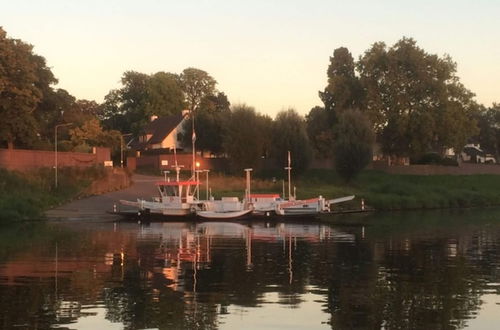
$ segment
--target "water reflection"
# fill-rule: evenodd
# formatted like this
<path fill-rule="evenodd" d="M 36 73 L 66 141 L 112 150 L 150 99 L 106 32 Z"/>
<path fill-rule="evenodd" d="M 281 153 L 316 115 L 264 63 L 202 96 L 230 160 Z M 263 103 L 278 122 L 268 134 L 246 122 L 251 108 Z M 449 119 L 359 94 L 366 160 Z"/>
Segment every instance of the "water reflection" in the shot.
<path fill-rule="evenodd" d="M 322 223 L 270 223 L 254 221 L 242 223 L 157 223 L 141 225 L 131 223 L 67 222 L 8 227 L 0 232 L 0 327 L 4 329 L 124 329 L 231 329 L 236 328 L 355 329 L 394 328 L 457 329 L 471 324 L 484 328 L 493 323 L 491 314 L 500 299 L 499 270 L 500 210 L 453 213 L 413 213 L 369 216 L 361 221 L 368 226 L 334 226 Z"/>

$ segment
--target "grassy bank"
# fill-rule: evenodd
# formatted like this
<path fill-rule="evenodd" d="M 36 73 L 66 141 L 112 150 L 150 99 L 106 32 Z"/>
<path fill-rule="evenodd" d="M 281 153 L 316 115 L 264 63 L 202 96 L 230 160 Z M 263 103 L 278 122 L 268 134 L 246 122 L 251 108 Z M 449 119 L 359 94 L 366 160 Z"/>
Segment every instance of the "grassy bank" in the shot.
<path fill-rule="evenodd" d="M 104 169 L 98 168 L 76 169 L 78 168 L 63 168 L 58 171 L 58 188 L 54 189 L 54 172 L 50 169 L 42 169 L 27 173 L 22 173 L 11 172 L 4 169 L 0 169 L 0 223 L 12 222 L 25 219 L 33 219 L 40 218 L 46 209 L 73 199 L 81 193 L 95 180 L 105 175 Z"/>
<path fill-rule="evenodd" d="M 465 175 L 461 176 L 443 175 L 426 176 L 412 175 L 393 175 L 382 172 L 369 170 L 362 172 L 356 180 L 348 184 L 344 183 L 333 170 L 310 170 L 300 177 L 293 179 L 293 185 L 297 187 L 297 198 L 306 198 L 321 195 L 327 198 L 334 198 L 352 194 L 356 195 L 356 200 L 350 204 L 350 208 L 359 208 L 360 200 L 364 199 L 367 205 L 378 210 L 429 209 L 500 205 L 500 176 L 494 175 Z M 211 174 L 210 185 L 215 196 L 219 197 L 232 195 L 241 196 L 245 186 L 243 177 L 229 177 L 221 175 Z M 252 180 L 252 192 L 268 193 L 272 192 L 282 194 L 283 187 L 282 178 L 277 178 L 275 183 L 269 177 Z M 204 196 L 204 187 L 202 187 L 202 196 Z"/>

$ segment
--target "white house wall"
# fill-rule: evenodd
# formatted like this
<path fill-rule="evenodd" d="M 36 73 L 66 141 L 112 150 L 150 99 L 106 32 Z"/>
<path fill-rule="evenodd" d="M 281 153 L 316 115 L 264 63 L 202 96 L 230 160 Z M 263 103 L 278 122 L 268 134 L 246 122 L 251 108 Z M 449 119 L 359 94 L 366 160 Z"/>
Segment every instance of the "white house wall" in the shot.
<path fill-rule="evenodd" d="M 173 130 L 172 130 L 170 134 L 163 140 L 161 144 L 159 144 L 157 148 L 165 148 L 174 149 L 174 144 L 177 149 L 183 148 L 182 147 L 181 141 L 178 141 L 177 137 L 179 133 L 183 133 L 184 132 L 183 128 L 184 120 Z M 155 146 L 152 147 L 155 148 Z"/>

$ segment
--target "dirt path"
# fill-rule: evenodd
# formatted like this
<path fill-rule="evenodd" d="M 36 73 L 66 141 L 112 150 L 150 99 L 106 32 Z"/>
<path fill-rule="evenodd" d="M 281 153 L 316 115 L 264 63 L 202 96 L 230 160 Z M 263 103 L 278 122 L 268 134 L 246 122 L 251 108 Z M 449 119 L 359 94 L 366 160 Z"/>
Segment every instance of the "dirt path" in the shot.
<path fill-rule="evenodd" d="M 122 199 L 135 201 L 138 198 L 150 199 L 158 193 L 153 182 L 159 181 L 159 177 L 134 174 L 132 177 L 133 184 L 129 187 L 125 189 L 101 195 L 80 199 L 50 210 L 45 213 L 49 219 L 56 219 L 60 218 L 71 219 L 86 219 L 105 218 L 107 219 L 116 218 L 116 216 L 107 213 L 107 211 L 112 211 L 114 203 L 123 210 L 125 208 L 119 205 L 119 200 Z"/>

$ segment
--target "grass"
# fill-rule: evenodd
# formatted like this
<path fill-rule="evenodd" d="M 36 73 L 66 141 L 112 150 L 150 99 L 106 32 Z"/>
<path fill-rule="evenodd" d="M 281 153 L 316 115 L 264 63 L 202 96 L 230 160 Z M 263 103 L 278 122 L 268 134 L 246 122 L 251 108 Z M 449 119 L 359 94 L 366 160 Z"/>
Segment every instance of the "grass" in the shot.
<path fill-rule="evenodd" d="M 4 169 L 0 169 L 0 223 L 13 222 L 26 219 L 34 219 L 41 218 L 44 210 L 71 200 L 77 196 L 96 179 L 104 176 L 104 170 L 100 168 L 89 168 L 85 169 L 71 168 L 63 168 L 58 171 L 58 189 L 54 188 L 54 174 L 52 169 L 41 169 L 27 173 L 23 173 L 11 172 Z"/>
<path fill-rule="evenodd" d="M 300 199 L 313 197 L 321 195 L 329 199 L 349 195 L 356 195 L 356 199 L 347 206 L 351 208 L 359 208 L 361 199 L 365 200 L 366 205 L 381 210 L 427 209 L 477 207 L 485 206 L 500 205 L 500 176 L 494 175 L 464 175 L 460 176 L 444 175 L 425 176 L 415 175 L 394 175 L 372 170 L 366 170 L 354 181 L 348 184 L 342 181 L 333 170 L 309 170 L 300 177 L 292 179 L 293 185 L 297 187 L 297 197 Z M 210 173 L 209 184 L 215 197 L 228 196 L 243 196 L 245 187 L 245 180 L 243 175 L 236 177 Z M 283 186 L 282 179 L 278 179 L 275 183 L 270 177 L 257 178 L 252 178 L 252 192 L 259 193 L 278 193 L 282 196 Z M 288 188 L 285 182 L 286 192 Z"/>

